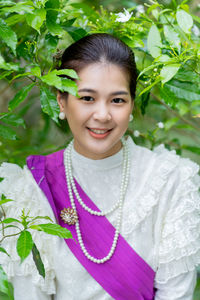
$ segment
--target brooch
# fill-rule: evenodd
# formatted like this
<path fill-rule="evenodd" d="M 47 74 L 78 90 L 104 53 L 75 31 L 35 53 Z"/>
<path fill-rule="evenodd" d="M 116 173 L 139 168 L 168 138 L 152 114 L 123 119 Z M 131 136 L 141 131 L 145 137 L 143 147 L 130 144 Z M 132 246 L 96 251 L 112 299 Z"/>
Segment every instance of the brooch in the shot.
<path fill-rule="evenodd" d="M 68 224 L 69 225 L 73 225 L 78 221 L 78 217 L 76 213 L 73 208 L 67 207 L 69 208 L 63 208 L 65 209 L 61 210 L 60 216 L 64 223 Z"/>

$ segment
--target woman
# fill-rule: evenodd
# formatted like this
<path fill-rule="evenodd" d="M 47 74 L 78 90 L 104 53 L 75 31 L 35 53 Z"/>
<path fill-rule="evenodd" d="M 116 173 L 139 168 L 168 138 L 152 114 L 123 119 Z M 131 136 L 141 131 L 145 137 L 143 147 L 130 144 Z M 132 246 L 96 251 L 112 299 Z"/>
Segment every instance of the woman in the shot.
<path fill-rule="evenodd" d="M 30 208 L 32 215 L 48 215 L 72 232 L 74 240 L 64 240 L 41 234 L 35 235 L 35 240 L 44 261 L 46 272 L 45 282 L 38 273 L 30 256 L 19 267 L 14 241 L 7 246 L 14 261 L 10 262 L 7 258 L 1 262 L 15 287 L 15 299 L 64 300 L 69 299 L 84 300 L 89 299 L 102 300 L 106 299 L 191 300 L 196 281 L 195 265 L 200 262 L 200 244 L 199 233 L 200 225 L 198 188 L 200 184 L 197 165 L 189 160 L 178 157 L 174 151 L 170 152 L 160 146 L 152 151 L 134 144 L 132 140 L 123 138 L 132 115 L 137 77 L 133 53 L 124 43 L 108 34 L 94 34 L 83 38 L 66 49 L 63 55 L 60 69 L 67 68 L 74 69 L 80 77 L 77 81 L 79 98 L 70 94 L 58 92 L 57 98 L 60 109 L 60 119 L 67 119 L 74 138 L 66 149 L 47 156 L 32 156 L 27 159 L 27 166 L 23 170 L 16 165 L 4 163 L 0 169 L 0 176 L 5 178 L 0 185 L 0 191 L 8 197 L 17 200 L 15 204 L 8 206 L 7 215 L 16 217 L 23 207 Z"/>

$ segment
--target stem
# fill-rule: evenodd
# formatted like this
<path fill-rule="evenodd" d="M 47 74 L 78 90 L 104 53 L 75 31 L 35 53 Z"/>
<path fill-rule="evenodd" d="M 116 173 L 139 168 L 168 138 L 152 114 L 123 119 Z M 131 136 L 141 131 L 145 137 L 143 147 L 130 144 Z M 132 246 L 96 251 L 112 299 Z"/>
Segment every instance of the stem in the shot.
<path fill-rule="evenodd" d="M 0 241 L 0 244 L 5 238 L 19 235 L 21 232 L 21 231 L 17 233 L 4 236 L 2 238 Z"/>
<path fill-rule="evenodd" d="M 181 116 L 179 113 L 172 109 L 165 103 L 158 98 L 155 94 L 151 93 L 152 97 L 158 102 L 162 105 L 169 111 L 176 116 L 185 123 L 189 125 L 198 130 L 200 129 L 200 127 Z"/>
<path fill-rule="evenodd" d="M 1 207 L 3 214 L 3 218 L 5 219 L 6 218 L 5 209 L 4 211 L 3 206 L 1 206 Z M 4 237 L 4 223 L 0 223 L 2 224 L 2 234 Z"/>

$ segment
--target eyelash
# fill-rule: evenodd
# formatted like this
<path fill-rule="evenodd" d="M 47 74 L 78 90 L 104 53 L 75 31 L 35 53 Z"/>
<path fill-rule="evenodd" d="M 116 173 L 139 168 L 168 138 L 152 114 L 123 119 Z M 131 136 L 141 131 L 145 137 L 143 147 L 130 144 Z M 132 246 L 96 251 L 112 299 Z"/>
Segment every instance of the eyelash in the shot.
<path fill-rule="evenodd" d="M 89 100 L 85 100 L 88 99 L 93 99 L 94 101 L 94 98 L 90 96 L 83 96 L 85 97 L 81 97 L 80 99 L 85 101 L 88 102 L 92 102 Z"/>
<path fill-rule="evenodd" d="M 124 103 L 126 102 L 124 99 L 120 98 L 116 98 L 112 99 L 112 102 L 117 103 L 115 104 Z M 94 100 L 94 98 L 90 96 L 83 96 L 85 97 L 81 97 L 80 99 L 86 101 L 86 102 L 90 102 Z M 119 100 L 117 102 L 113 101 L 115 100 Z M 120 103 L 119 101 L 120 99 Z"/>

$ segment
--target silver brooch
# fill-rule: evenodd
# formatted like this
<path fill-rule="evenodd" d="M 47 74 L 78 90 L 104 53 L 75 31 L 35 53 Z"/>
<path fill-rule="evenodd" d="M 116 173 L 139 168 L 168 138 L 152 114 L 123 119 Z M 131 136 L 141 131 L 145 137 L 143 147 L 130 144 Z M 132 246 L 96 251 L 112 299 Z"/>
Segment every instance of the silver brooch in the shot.
<path fill-rule="evenodd" d="M 78 221 L 78 217 L 76 213 L 73 208 L 67 207 L 69 208 L 63 208 L 65 209 L 61 210 L 60 216 L 64 223 L 68 224 L 69 225 L 73 225 Z"/>

